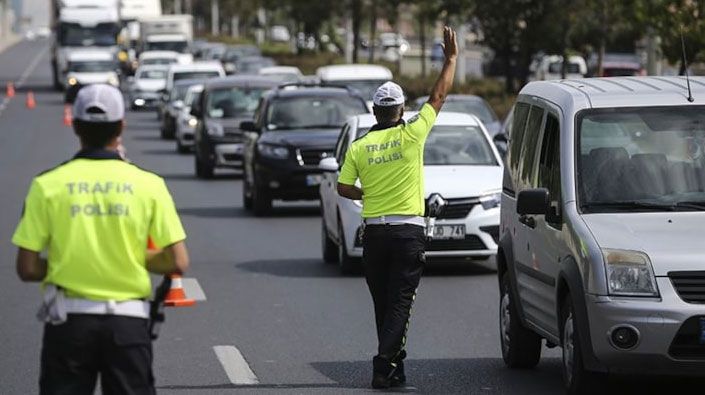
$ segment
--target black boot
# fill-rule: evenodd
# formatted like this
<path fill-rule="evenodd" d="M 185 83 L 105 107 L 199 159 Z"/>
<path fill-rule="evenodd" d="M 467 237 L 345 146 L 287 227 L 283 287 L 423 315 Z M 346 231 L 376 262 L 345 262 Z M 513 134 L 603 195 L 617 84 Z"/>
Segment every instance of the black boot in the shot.
<path fill-rule="evenodd" d="M 392 375 L 390 379 L 390 387 L 403 387 L 406 383 L 406 379 L 403 360 L 397 363 L 397 366 Z"/>
<path fill-rule="evenodd" d="M 388 359 L 377 356 L 373 360 L 373 377 L 371 385 L 373 389 L 386 389 L 392 387 L 392 379 L 396 370 L 397 366 Z"/>

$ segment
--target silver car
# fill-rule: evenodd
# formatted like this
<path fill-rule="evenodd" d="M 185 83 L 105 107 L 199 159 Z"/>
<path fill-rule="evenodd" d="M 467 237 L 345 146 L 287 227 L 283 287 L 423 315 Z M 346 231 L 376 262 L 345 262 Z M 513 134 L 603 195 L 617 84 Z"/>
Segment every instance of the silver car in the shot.
<path fill-rule="evenodd" d="M 500 290 L 500 337 L 504 361 L 511 368 L 531 368 L 539 362 L 543 338 L 548 346 L 562 346 L 564 380 L 567 393 L 597 393 L 609 373 L 705 375 L 705 142 L 705 78 L 691 78 L 692 98 L 684 78 L 631 77 L 530 83 L 520 92 L 513 113 L 513 123 L 502 193 L 500 239 L 497 259 Z"/>

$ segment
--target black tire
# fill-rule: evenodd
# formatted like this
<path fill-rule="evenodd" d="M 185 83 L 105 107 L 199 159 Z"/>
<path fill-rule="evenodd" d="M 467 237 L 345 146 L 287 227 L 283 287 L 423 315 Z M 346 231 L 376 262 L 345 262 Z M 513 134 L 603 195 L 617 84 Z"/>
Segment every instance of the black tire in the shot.
<path fill-rule="evenodd" d="M 249 183 L 247 182 L 247 178 L 246 174 L 243 174 L 242 193 L 243 207 L 244 205 L 245 210 L 250 211 L 254 210 L 253 209 L 253 201 L 250 190 Z"/>
<path fill-rule="evenodd" d="M 502 287 L 500 295 L 499 325 L 500 333 L 500 338 L 503 360 L 508 367 L 515 369 L 529 369 L 534 367 L 538 364 L 541 354 L 542 340 L 540 336 L 526 328 L 522 325 L 517 306 L 512 297 L 509 273 L 505 272 L 502 278 Z"/>
<path fill-rule="evenodd" d="M 183 145 L 179 139 L 176 139 L 176 148 L 178 153 L 183 154 L 189 153 L 190 149 L 190 147 Z"/>
<path fill-rule="evenodd" d="M 585 369 L 583 361 L 583 352 L 581 344 L 581 330 L 575 319 L 574 309 L 569 294 L 563 300 L 561 312 L 561 324 L 562 349 L 562 371 L 565 390 L 568 395 L 585 395 L 603 392 L 606 388 L 607 380 L 607 375 L 603 373 L 592 372 Z"/>
<path fill-rule="evenodd" d="M 333 239 L 331 239 L 328 233 L 325 221 L 325 217 L 322 212 L 322 225 L 321 229 L 322 241 L 322 255 L 324 263 L 331 264 L 338 262 L 338 249 L 342 248 L 337 245 Z"/>
<path fill-rule="evenodd" d="M 170 115 L 164 114 L 163 117 L 164 118 L 162 124 L 160 137 L 163 139 L 175 139 L 175 122 Z"/>
<path fill-rule="evenodd" d="M 268 215 L 271 211 L 272 207 L 272 199 L 268 192 L 262 187 L 258 186 L 255 182 L 251 189 L 252 195 L 252 201 L 253 211 L 256 216 L 264 216 Z"/>
<path fill-rule="evenodd" d="M 342 222 L 338 217 L 338 224 L 340 243 L 338 247 L 338 257 L 337 259 L 339 266 L 341 274 L 345 275 L 349 275 L 358 274 L 361 269 L 361 265 L 359 260 L 353 258 L 348 255 L 347 249 L 345 243 L 345 237 Z"/>
<path fill-rule="evenodd" d="M 212 165 L 210 165 L 199 159 L 198 155 L 195 155 L 195 170 L 197 177 L 204 179 L 209 179 L 213 178 L 214 173 L 214 169 Z"/>

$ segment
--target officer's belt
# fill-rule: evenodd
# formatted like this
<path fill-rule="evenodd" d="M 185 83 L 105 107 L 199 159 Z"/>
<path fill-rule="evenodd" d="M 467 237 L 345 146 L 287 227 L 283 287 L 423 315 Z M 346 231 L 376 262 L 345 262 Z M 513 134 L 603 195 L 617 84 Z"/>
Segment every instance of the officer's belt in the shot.
<path fill-rule="evenodd" d="M 64 298 L 64 304 L 66 313 L 83 314 L 108 315 L 113 315 L 135 317 L 149 319 L 149 303 L 141 300 L 132 300 L 116 302 L 117 301 L 97 301 L 84 299 Z"/>
<path fill-rule="evenodd" d="M 391 215 L 389 216 L 385 216 L 365 218 L 363 222 L 367 225 L 401 225 L 408 224 L 426 227 L 425 219 L 419 216 L 409 215 Z"/>

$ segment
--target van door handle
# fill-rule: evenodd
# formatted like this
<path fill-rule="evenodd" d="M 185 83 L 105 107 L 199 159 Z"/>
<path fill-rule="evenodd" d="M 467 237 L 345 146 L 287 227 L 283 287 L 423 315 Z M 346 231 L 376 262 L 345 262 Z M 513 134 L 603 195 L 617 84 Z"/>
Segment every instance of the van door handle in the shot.
<path fill-rule="evenodd" d="M 521 215 L 519 218 L 519 222 L 533 229 L 536 227 L 536 222 L 533 216 Z"/>

